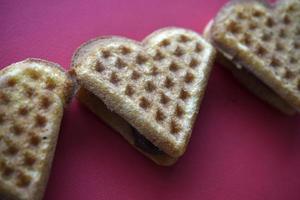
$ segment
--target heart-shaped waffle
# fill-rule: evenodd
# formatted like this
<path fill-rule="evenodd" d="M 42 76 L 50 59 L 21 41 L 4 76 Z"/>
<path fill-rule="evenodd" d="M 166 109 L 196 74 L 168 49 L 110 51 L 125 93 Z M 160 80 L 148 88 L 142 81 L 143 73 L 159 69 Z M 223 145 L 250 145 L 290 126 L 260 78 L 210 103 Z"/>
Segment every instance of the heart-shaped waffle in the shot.
<path fill-rule="evenodd" d="M 236 65 L 230 68 L 239 79 L 258 95 L 286 113 L 292 113 L 292 109 L 300 111 L 300 18 L 300 0 L 281 0 L 276 3 L 271 5 L 263 1 L 253 1 L 237 1 L 231 2 L 220 11 L 211 27 L 209 36 L 211 40 L 220 52 L 225 58 Z M 240 77 L 254 76 L 248 80 Z"/>
<path fill-rule="evenodd" d="M 0 71 L 0 175 L 0 199 L 33 200 L 37 200 L 42 199 L 50 170 L 55 148 L 61 120 L 63 113 L 63 107 L 70 96 L 72 88 L 72 81 L 56 64 L 37 59 L 28 59 L 8 66 Z"/>
<path fill-rule="evenodd" d="M 89 106 L 95 113 L 121 133 L 128 141 L 159 164 L 166 165 L 174 163 L 185 151 L 205 88 L 213 60 L 214 54 L 214 48 L 195 32 L 179 28 L 165 28 L 152 33 L 141 43 L 129 39 L 118 37 L 101 37 L 90 41 L 81 46 L 73 56 L 73 65 L 75 75 L 79 83 L 86 91 L 80 90 L 78 97 L 83 102 Z M 86 98 L 91 92 L 104 103 L 96 102 L 95 97 Z M 106 110 L 104 104 L 110 110 L 120 116 L 109 114 Z"/>

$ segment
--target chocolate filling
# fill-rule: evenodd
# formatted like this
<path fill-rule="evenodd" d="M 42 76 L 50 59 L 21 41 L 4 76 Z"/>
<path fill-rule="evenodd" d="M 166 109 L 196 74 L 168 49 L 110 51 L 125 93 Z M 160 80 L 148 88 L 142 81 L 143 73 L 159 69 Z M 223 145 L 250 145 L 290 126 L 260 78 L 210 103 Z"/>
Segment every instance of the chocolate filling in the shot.
<path fill-rule="evenodd" d="M 161 155 L 165 153 L 157 147 L 151 142 L 142 135 L 134 128 L 132 126 L 132 135 L 134 139 L 134 145 L 143 151 L 150 154 L 155 155 Z"/>

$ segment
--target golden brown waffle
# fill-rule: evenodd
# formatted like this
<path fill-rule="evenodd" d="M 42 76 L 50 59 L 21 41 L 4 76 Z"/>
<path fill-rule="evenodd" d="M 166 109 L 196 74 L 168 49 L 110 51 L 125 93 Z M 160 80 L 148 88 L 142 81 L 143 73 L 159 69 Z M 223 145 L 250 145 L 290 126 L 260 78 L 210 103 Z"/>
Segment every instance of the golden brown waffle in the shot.
<path fill-rule="evenodd" d="M 63 113 L 63 107 L 71 95 L 72 89 L 72 81 L 57 64 L 37 59 L 28 59 L 8 66 L 0 71 L 0 170 L 0 199 L 27 200 L 38 200 L 42 198 L 46 185 L 55 148 L 61 120 Z"/>
<path fill-rule="evenodd" d="M 300 70 L 299 66 L 300 62 L 300 1 L 296 0 L 282 0 L 273 5 L 270 5 L 262 1 L 253 1 L 237 1 L 231 2 L 220 11 L 210 28 L 209 37 L 213 43 L 224 57 L 234 63 L 237 69 L 242 69 L 250 75 L 257 77 L 266 86 L 261 86 L 271 90 L 278 95 L 277 101 L 282 101 L 278 99 L 282 99 L 290 106 L 287 110 L 279 104 L 269 99 L 267 101 L 283 111 L 287 113 L 292 113 L 291 108 L 300 111 Z M 256 94 L 266 100 L 266 95 L 256 90 Z"/>
<path fill-rule="evenodd" d="M 133 127 L 129 140 L 133 141 L 132 137 L 153 146 L 155 152 L 144 152 L 159 164 L 169 165 L 175 162 L 185 151 L 205 88 L 215 53 L 211 45 L 195 32 L 179 28 L 166 28 L 157 31 L 150 35 L 141 43 L 129 39 L 118 37 L 101 37 L 90 41 L 81 46 L 74 55 L 72 65 L 77 79 L 80 85 L 95 95 L 113 112 L 120 116 Z M 164 163 L 153 158 L 153 154 L 157 154 L 158 152 L 172 158 L 173 162 Z M 79 98 L 87 104 L 86 100 Z M 126 138 L 125 134 L 120 133 Z"/>

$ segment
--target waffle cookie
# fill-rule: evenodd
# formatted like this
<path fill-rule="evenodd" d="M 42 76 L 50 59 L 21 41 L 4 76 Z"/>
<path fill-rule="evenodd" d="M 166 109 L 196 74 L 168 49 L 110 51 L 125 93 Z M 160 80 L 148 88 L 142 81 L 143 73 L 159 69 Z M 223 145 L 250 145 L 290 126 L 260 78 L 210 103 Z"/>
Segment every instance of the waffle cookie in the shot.
<path fill-rule="evenodd" d="M 140 42 L 116 36 L 100 37 L 83 44 L 74 54 L 72 64 L 74 74 L 80 86 L 77 96 L 79 100 L 122 135 L 130 144 L 157 163 L 161 165 L 172 165 L 184 153 L 192 131 L 193 126 L 203 95 L 215 53 L 214 48 L 195 32 L 180 28 L 164 28 L 153 33 Z"/>
<path fill-rule="evenodd" d="M 279 0 L 274 4 L 269 4 L 263 1 L 254 0 L 246 1 L 241 0 L 229 2 L 225 7 L 224 6 L 213 21 L 209 23 L 206 29 L 205 34 L 218 50 L 218 61 L 224 64 L 238 79 L 244 85 L 258 96 L 283 112 L 288 114 L 292 114 L 300 110 L 300 22 L 300 0 Z"/>
<path fill-rule="evenodd" d="M 66 73 L 56 64 L 46 61 L 38 59 L 28 59 L 13 64 L 5 68 L 0 71 L 0 168 L 0 199 L 19 200 L 40 200 L 43 196 L 49 174 L 54 153 L 64 107 L 70 98 L 72 90 L 72 81 Z"/>

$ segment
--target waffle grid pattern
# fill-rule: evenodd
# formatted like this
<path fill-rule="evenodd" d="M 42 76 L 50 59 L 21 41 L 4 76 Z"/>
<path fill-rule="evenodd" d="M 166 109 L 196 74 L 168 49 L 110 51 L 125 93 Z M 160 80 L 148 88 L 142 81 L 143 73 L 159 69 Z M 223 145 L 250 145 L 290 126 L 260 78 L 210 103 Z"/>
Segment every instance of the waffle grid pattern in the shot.
<path fill-rule="evenodd" d="M 300 62 L 300 56 L 300 1 L 288 1 L 290 2 L 271 11 L 261 4 L 252 4 L 252 6 L 237 5 L 228 17 L 221 26 L 223 26 L 227 33 L 225 37 L 229 37 L 234 40 L 245 48 L 250 51 L 253 56 L 257 55 L 260 61 L 266 64 L 276 78 L 280 80 L 291 88 L 295 93 L 300 93 L 300 70 L 299 66 Z"/>
<path fill-rule="evenodd" d="M 54 92 L 58 92 L 57 83 L 54 77 L 43 75 L 41 72 L 29 67 L 16 73 L 5 73 L 1 76 L 0 85 L 0 152 L 1 156 L 0 161 L 0 182 L 4 182 L 8 188 L 16 188 L 20 191 L 27 190 L 33 186 L 34 182 L 38 181 L 41 176 L 41 169 L 43 166 L 49 146 L 49 141 L 51 134 L 52 123 L 51 119 L 55 118 L 58 109 L 62 109 L 58 97 Z"/>
<path fill-rule="evenodd" d="M 152 119 L 161 127 L 176 138 L 183 134 L 187 130 L 191 128 L 186 126 L 192 112 L 188 107 L 189 101 L 193 101 L 193 95 L 197 95 L 195 89 L 195 85 L 203 79 L 201 59 L 203 51 L 203 46 L 197 38 L 182 34 L 176 34 L 171 37 L 163 38 L 156 44 L 146 48 L 146 51 L 137 50 L 130 44 L 112 44 L 99 48 L 96 54 L 96 58 L 93 64 L 93 69 L 105 83 L 124 94 L 128 98 L 137 103 L 144 113 Z"/>

